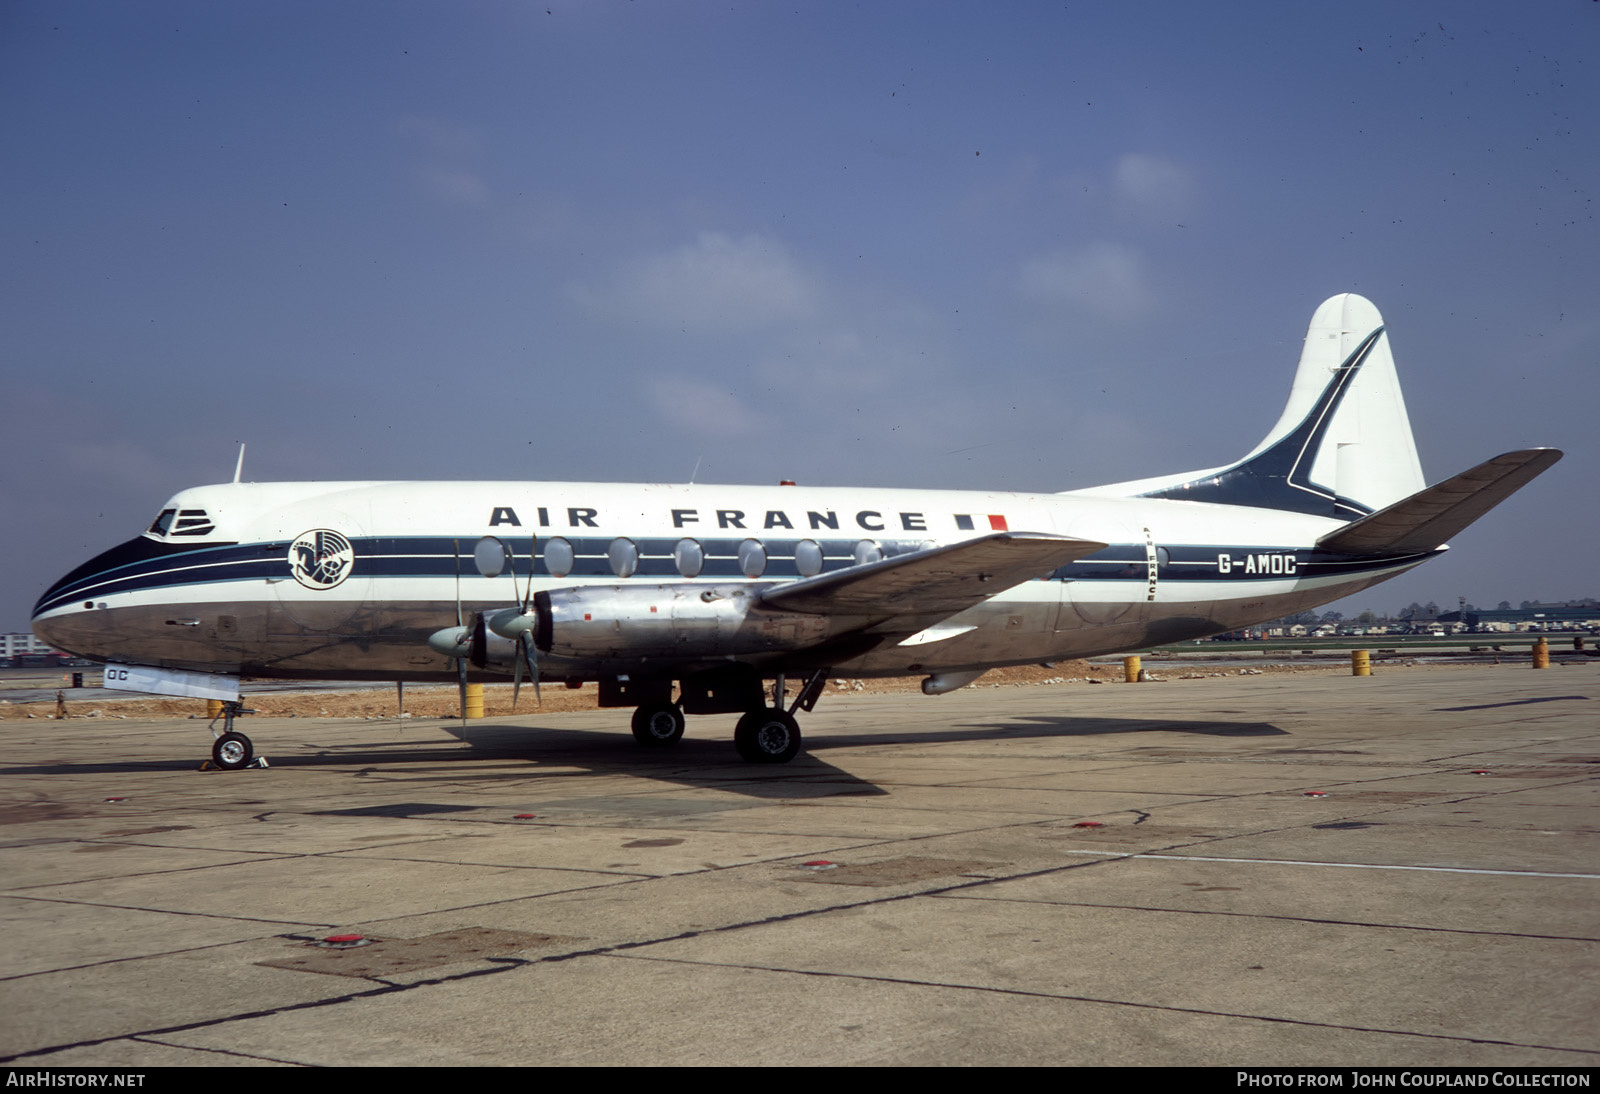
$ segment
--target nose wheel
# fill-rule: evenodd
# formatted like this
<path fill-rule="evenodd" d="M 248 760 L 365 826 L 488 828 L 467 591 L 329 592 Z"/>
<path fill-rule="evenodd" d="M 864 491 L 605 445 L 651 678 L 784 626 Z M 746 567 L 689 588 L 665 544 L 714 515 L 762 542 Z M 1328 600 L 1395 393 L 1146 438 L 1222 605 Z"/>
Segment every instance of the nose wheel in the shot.
<path fill-rule="evenodd" d="M 212 760 L 216 767 L 222 770 L 238 770 L 252 765 L 256 761 L 252 743 L 246 735 L 233 729 L 233 721 L 236 716 L 255 712 L 245 709 L 238 701 L 224 701 L 220 717 L 223 721 L 223 733 L 216 734 L 216 718 L 211 723 L 215 738 L 212 748 Z M 258 762 L 265 767 L 265 759 Z"/>
<path fill-rule="evenodd" d="M 224 770 L 236 770 L 249 766 L 253 758 L 253 746 L 248 737 L 242 733 L 229 731 L 215 739 L 212 749 L 212 758 L 217 767 Z"/>

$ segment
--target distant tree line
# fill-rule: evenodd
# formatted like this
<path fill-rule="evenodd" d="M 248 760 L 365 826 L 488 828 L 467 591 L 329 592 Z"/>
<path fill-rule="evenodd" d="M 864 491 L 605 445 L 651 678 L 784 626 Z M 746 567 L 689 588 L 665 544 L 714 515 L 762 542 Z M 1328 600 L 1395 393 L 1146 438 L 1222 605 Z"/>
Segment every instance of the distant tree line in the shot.
<path fill-rule="evenodd" d="M 1259 625 L 1263 628 L 1289 627 L 1298 625 L 1308 627 L 1353 625 L 1365 627 L 1396 622 L 1427 622 L 1437 619 L 1441 611 L 1437 603 L 1430 601 L 1425 604 L 1413 602 L 1393 617 L 1367 610 L 1348 618 L 1341 612 L 1307 610 L 1291 614 Z M 1561 602 L 1521 601 L 1516 610 L 1535 612 L 1558 608 L 1594 608 L 1600 612 L 1600 601 L 1593 598 L 1581 598 Z M 1513 610 L 1510 601 L 1501 600 L 1495 610 L 1502 611 Z M 1471 603 L 1466 603 L 1463 610 L 1468 613 L 1479 612 L 1479 608 Z"/>

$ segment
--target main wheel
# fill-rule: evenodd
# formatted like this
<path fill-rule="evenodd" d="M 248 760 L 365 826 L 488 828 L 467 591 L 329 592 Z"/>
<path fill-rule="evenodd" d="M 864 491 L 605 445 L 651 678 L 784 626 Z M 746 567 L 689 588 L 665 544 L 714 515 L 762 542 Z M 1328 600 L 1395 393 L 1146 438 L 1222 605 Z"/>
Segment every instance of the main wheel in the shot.
<path fill-rule="evenodd" d="M 236 770 L 248 766 L 253 758 L 253 747 L 248 737 L 241 733 L 229 731 L 213 741 L 212 758 L 217 767 L 226 770 Z"/>
<path fill-rule="evenodd" d="M 737 723 L 735 734 L 736 750 L 747 763 L 787 763 L 799 753 L 801 746 L 801 734 L 796 719 L 782 709 L 774 707 L 747 713 Z"/>
<path fill-rule="evenodd" d="M 637 743 L 649 747 L 662 747 L 676 744 L 683 736 L 686 724 L 686 718 L 681 709 L 670 703 L 643 703 L 635 711 L 632 717 L 632 731 Z"/>

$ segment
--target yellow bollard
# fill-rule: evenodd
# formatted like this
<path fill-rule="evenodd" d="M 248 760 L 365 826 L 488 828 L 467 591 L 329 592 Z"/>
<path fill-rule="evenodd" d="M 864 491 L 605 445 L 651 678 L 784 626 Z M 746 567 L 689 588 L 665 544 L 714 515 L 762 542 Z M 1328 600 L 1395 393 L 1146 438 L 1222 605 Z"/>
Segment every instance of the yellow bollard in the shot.
<path fill-rule="evenodd" d="M 1549 649 L 1547 640 L 1542 637 L 1532 646 L 1532 668 L 1541 669 L 1549 667 Z"/>
<path fill-rule="evenodd" d="M 1366 650 L 1351 650 L 1351 656 L 1352 676 L 1371 676 L 1370 651 Z"/>
<path fill-rule="evenodd" d="M 1128 656 L 1123 659 L 1125 682 L 1130 683 L 1135 683 L 1139 681 L 1141 665 L 1141 660 L 1139 656 Z"/>
<path fill-rule="evenodd" d="M 208 719 L 214 720 L 223 714 L 224 704 L 222 700 L 208 699 L 206 709 Z"/>
<path fill-rule="evenodd" d="M 465 708 L 462 716 L 466 719 L 480 719 L 485 717 L 484 706 L 483 685 L 469 683 L 466 688 Z"/>

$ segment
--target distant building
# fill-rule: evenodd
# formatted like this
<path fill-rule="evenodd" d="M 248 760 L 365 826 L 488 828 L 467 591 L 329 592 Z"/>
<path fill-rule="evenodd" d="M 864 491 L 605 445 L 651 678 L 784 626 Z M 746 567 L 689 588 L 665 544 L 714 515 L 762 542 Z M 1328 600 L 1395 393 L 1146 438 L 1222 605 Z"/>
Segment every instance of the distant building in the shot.
<path fill-rule="evenodd" d="M 0 658 L 9 659 L 24 656 L 49 655 L 57 652 L 31 633 L 9 633 L 0 635 Z"/>
<path fill-rule="evenodd" d="M 1591 599 L 1560 604 L 1528 602 L 1525 607 L 1510 609 L 1477 609 L 1464 612 L 1452 612 L 1438 616 L 1439 622 L 1452 623 L 1459 622 L 1470 628 L 1509 629 L 1523 630 L 1538 629 L 1565 630 L 1600 626 L 1600 603 Z"/>

